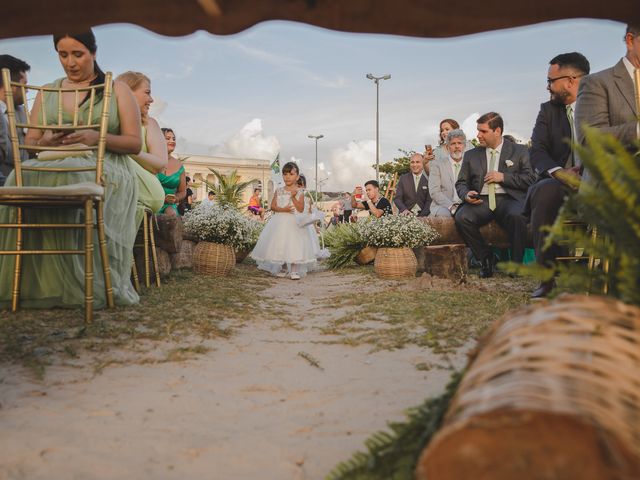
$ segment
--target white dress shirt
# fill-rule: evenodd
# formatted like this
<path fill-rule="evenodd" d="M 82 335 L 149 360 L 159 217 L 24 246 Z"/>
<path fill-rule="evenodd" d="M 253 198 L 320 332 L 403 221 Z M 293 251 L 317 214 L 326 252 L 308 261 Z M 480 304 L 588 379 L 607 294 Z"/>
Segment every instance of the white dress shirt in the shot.
<path fill-rule="evenodd" d="M 634 74 L 636 67 L 625 57 L 622 58 L 624 64 L 635 86 L 635 81 Z M 637 125 L 637 137 L 640 138 L 640 121 Z"/>
<path fill-rule="evenodd" d="M 487 172 L 488 173 L 492 170 L 489 170 L 491 155 L 491 151 L 495 149 L 495 160 L 494 171 L 498 171 L 499 162 L 500 160 L 501 150 L 504 144 L 504 140 L 494 149 L 487 147 L 486 150 Z M 495 194 L 505 194 L 506 192 L 499 183 L 495 183 Z M 480 194 L 483 195 L 488 195 L 488 185 L 489 184 L 485 183 Z"/>

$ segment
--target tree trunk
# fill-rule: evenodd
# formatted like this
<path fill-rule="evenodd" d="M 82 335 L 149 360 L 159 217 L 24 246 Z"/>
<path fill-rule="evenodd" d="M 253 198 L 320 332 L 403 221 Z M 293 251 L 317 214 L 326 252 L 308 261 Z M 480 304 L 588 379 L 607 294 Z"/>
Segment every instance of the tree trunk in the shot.
<path fill-rule="evenodd" d="M 414 249 L 418 263 L 418 272 L 425 272 L 432 276 L 458 281 L 467 275 L 468 265 L 465 245 L 453 245 L 442 245 L 421 247 Z"/>

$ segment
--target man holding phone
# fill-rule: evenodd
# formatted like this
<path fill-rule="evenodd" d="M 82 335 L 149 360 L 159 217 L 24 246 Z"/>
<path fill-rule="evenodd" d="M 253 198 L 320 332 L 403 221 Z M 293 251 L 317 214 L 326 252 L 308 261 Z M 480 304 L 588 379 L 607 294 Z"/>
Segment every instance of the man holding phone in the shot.
<path fill-rule="evenodd" d="M 522 214 L 527 190 L 535 180 L 535 174 L 530 166 L 528 149 L 523 145 L 503 141 L 504 121 L 498 113 L 490 112 L 478 118 L 477 122 L 478 138 L 480 146 L 465 152 L 456 188 L 459 197 L 464 202 L 455 215 L 456 225 L 461 235 L 482 265 L 480 277 L 487 278 L 493 275 L 494 260 L 491 248 L 486 244 L 479 231 L 480 227 L 494 220 L 507 231 L 511 245 L 512 260 L 521 264 L 523 258 L 527 235 L 527 222 Z"/>

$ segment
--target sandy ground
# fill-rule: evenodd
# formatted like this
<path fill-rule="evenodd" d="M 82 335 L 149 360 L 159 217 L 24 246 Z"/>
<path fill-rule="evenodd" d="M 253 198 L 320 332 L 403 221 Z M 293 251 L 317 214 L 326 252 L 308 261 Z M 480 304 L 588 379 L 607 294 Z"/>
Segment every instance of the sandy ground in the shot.
<path fill-rule="evenodd" d="M 451 372 L 439 368 L 420 372 L 414 365 L 422 362 L 437 363 L 442 360 L 427 349 L 410 347 L 399 350 L 371 352 L 370 347 L 323 343 L 328 339 L 317 329 L 346 310 L 312 302 L 351 288 L 377 290 L 381 284 L 365 287 L 357 283 L 358 276 L 320 272 L 296 282 L 280 278 L 265 295 L 283 299 L 300 319 L 297 328 L 249 318 L 232 338 L 207 342 L 212 351 L 185 362 L 108 367 L 97 376 L 87 369 L 52 366 L 43 382 L 35 382 L 22 367 L 0 365 L 0 479 L 103 479 L 124 478 L 147 479 L 321 479 L 340 461 L 363 449 L 363 440 L 376 431 L 385 428 L 386 421 L 402 419 L 404 409 L 420 404 L 426 397 L 442 392 Z M 457 369 L 463 366 L 466 359 L 463 350 L 448 358 Z M 297 353 L 308 353 L 323 369 L 313 366 Z"/>

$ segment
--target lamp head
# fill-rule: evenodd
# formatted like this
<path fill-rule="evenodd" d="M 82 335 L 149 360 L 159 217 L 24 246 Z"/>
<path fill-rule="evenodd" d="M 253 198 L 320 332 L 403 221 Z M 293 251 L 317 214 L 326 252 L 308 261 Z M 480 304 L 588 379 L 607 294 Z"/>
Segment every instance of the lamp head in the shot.
<path fill-rule="evenodd" d="M 374 76 L 373 75 L 369 73 L 369 74 L 366 75 L 366 78 L 372 80 L 374 79 Z"/>
<path fill-rule="evenodd" d="M 389 80 L 391 77 L 391 75 L 389 74 L 385 75 L 381 78 L 384 80 Z"/>

